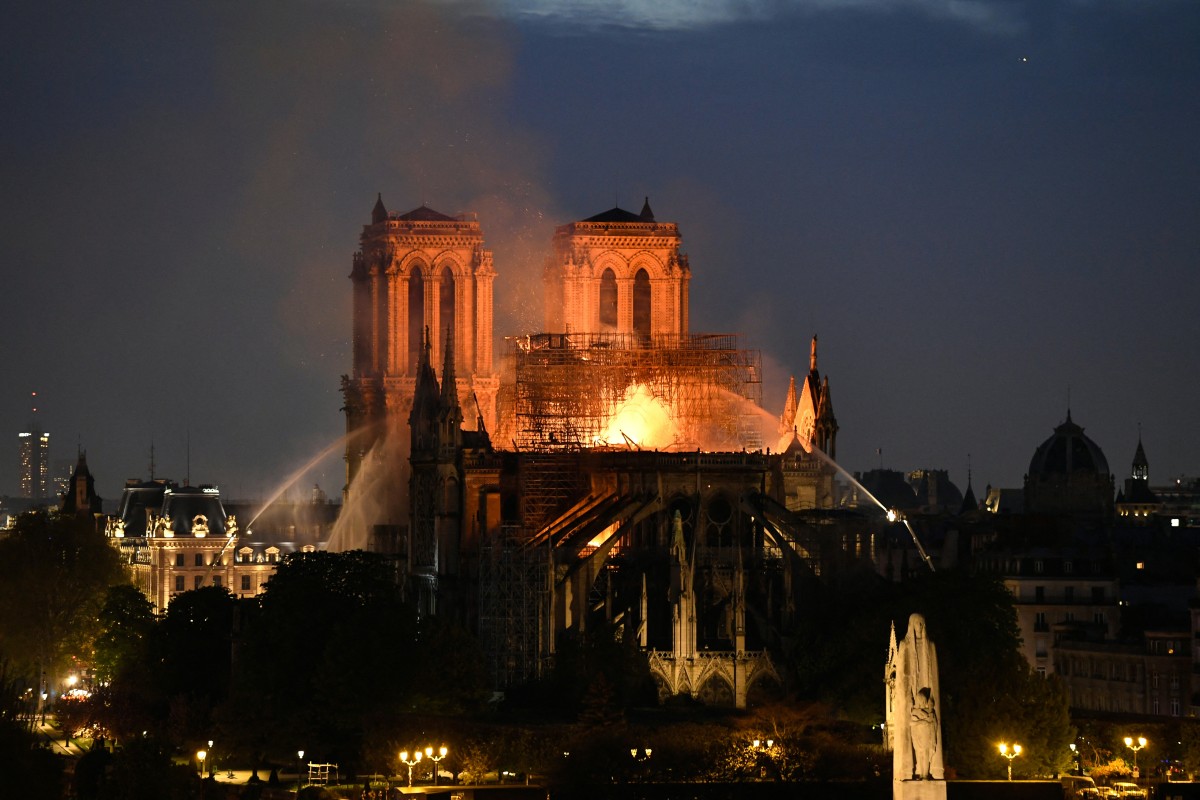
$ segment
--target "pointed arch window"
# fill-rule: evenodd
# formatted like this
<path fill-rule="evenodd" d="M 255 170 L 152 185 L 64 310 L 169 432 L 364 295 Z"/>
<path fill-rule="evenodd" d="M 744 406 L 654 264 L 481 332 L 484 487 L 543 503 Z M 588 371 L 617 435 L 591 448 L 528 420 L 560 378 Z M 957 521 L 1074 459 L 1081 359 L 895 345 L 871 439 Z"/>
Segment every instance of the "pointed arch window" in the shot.
<path fill-rule="evenodd" d="M 599 319 L 602 330 L 616 328 L 618 315 L 618 290 L 615 273 L 609 268 L 604 270 L 601 277 L 599 293 Z"/>
<path fill-rule="evenodd" d="M 449 331 L 451 336 L 457 338 L 456 315 L 456 290 L 454 273 L 449 265 L 444 265 L 440 273 L 439 300 L 439 325 L 441 329 L 438 340 L 444 342 L 446 338 L 446 332 Z"/>
<path fill-rule="evenodd" d="M 633 326 L 634 332 L 647 336 L 651 334 L 651 286 L 649 276 L 645 269 L 639 269 L 635 276 L 633 291 Z"/>
<path fill-rule="evenodd" d="M 425 325 L 424 302 L 425 292 L 422 265 L 418 263 L 413 265 L 410 272 L 408 284 L 408 333 L 407 374 L 415 374 L 416 367 L 420 360 L 423 343 L 423 334 Z"/>

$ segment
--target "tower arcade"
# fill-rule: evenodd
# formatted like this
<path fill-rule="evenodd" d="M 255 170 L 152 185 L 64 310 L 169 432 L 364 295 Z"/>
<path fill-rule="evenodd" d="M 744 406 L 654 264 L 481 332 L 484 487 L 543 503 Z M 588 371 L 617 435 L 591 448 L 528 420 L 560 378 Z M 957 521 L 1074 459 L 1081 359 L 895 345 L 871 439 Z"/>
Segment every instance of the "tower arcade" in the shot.
<path fill-rule="evenodd" d="M 639 215 L 617 207 L 586 219 L 556 227 L 552 254 L 547 260 L 544 271 L 546 332 L 635 333 L 644 337 L 687 334 L 690 272 L 686 255 L 679 252 L 681 239 L 677 224 L 656 222 L 647 200 Z"/>

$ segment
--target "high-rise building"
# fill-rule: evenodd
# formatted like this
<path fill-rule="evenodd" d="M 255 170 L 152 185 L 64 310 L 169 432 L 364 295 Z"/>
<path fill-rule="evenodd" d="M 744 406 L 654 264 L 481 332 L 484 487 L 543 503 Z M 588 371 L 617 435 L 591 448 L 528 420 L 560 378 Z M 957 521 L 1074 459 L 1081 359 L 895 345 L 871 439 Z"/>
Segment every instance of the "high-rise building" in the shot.
<path fill-rule="evenodd" d="M 41 429 L 36 417 L 36 405 L 32 410 L 32 418 L 26 430 L 19 433 L 20 489 L 20 496 L 35 500 L 41 500 L 49 497 L 50 482 L 49 477 L 49 433 Z M 36 404 L 37 393 L 33 392 L 32 397 Z"/>

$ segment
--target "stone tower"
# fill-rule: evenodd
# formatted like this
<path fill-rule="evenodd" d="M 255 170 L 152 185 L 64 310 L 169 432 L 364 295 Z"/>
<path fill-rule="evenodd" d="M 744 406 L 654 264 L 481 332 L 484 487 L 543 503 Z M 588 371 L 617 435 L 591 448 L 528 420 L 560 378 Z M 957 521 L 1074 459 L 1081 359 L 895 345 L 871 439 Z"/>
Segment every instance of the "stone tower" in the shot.
<path fill-rule="evenodd" d="M 679 252 L 681 239 L 677 224 L 656 222 L 647 200 L 639 215 L 617 207 L 581 221 L 559 226 L 554 233 L 553 254 L 548 258 L 544 271 L 546 331 L 551 332 L 572 332 L 637 334 L 646 338 L 665 335 L 677 336 L 688 333 L 688 314 L 690 273 L 687 256 Z"/>
<path fill-rule="evenodd" d="M 365 454 L 390 429 L 404 439 L 425 347 L 423 331 L 430 330 L 428 363 L 445 363 L 442 350 L 445 341 L 454 341 L 451 387 L 471 420 L 482 419 L 487 426 L 494 426 L 499 380 L 493 369 L 493 256 L 485 247 L 479 223 L 464 216 L 451 217 L 424 206 L 402 214 L 389 213 L 379 197 L 372 211 L 370 224 L 364 226 L 359 250 L 353 258 L 353 374 L 342 378 L 347 428 L 347 487 L 355 480 Z"/>

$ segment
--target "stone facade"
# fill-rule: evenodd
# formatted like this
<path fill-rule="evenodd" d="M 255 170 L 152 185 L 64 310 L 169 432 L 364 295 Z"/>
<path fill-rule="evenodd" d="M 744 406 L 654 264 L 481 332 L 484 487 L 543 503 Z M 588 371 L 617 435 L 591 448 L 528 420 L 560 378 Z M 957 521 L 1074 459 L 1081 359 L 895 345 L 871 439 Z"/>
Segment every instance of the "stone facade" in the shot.
<path fill-rule="evenodd" d="M 663 335 L 679 336 L 688 332 L 688 317 L 690 272 L 687 256 L 680 252 L 681 239 L 677 224 L 656 221 L 647 201 L 639 215 L 618 208 L 556 228 L 552 255 L 548 258 L 544 273 L 546 331 L 567 333 L 588 332 L 636 333 L 648 337 Z"/>

